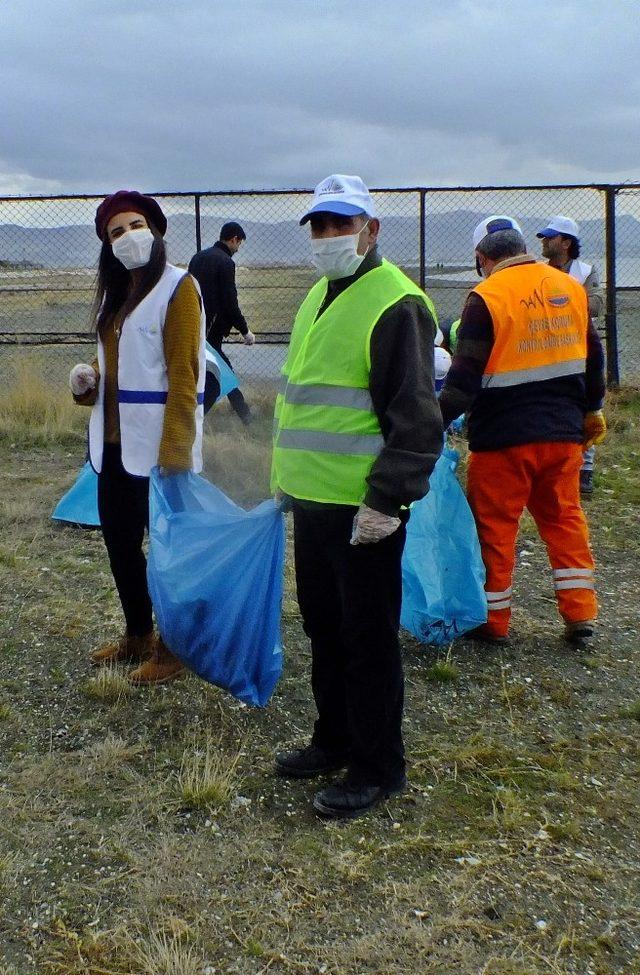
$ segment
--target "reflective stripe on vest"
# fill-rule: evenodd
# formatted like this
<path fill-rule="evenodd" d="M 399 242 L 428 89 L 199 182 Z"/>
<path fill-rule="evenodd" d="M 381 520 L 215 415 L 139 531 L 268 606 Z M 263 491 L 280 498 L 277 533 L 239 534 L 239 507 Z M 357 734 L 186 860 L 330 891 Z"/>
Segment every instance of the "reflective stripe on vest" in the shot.
<path fill-rule="evenodd" d="M 301 385 L 292 383 L 285 384 L 284 398 L 285 402 L 300 405 L 323 406 L 339 406 L 359 410 L 373 412 L 373 403 L 368 389 L 334 386 L 318 384 Z"/>
<path fill-rule="evenodd" d="M 564 362 L 525 369 L 482 376 L 482 388 L 497 388 L 508 387 L 530 382 L 546 380 L 563 376 L 580 374 L 585 371 L 585 362 L 582 358 L 571 362 Z"/>
<path fill-rule="evenodd" d="M 499 269 L 474 289 L 487 305 L 493 324 L 494 340 L 482 382 L 483 389 L 506 387 L 584 373 L 586 368 L 588 315 L 586 295 L 583 287 L 569 275 L 545 264 L 528 262 Z"/>
<path fill-rule="evenodd" d="M 278 446 L 282 448 L 356 456 L 369 456 L 378 454 L 385 442 L 381 434 L 361 435 L 334 433 L 312 430 L 285 430 L 281 431 L 278 440 Z"/>
<path fill-rule="evenodd" d="M 359 505 L 366 492 L 366 479 L 384 441 L 369 390 L 370 338 L 376 323 L 388 308 L 411 295 L 424 303 L 435 319 L 435 310 L 426 295 L 398 268 L 384 260 L 382 265 L 364 274 L 334 298 L 322 314 L 318 313 L 326 298 L 328 283 L 325 277 L 315 285 L 304 300 L 296 316 L 286 363 L 283 369 L 283 385 L 276 399 L 272 475 L 272 486 L 296 498 L 324 503 Z"/>

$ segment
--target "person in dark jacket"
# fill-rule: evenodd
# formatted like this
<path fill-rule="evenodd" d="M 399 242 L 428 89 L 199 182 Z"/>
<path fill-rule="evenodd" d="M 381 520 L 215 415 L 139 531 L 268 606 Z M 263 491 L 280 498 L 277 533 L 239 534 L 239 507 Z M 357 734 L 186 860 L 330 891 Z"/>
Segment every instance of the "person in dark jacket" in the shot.
<path fill-rule="evenodd" d="M 336 175 L 321 181 L 301 224 L 310 223 L 313 260 L 322 276 L 303 302 L 296 317 L 283 374 L 284 389 L 277 397 L 272 482 L 276 498 L 290 496 L 293 507 L 297 595 L 312 654 L 311 684 L 318 714 L 310 744 L 276 756 L 277 774 L 303 779 L 346 767 L 347 775 L 315 795 L 314 808 L 322 817 L 356 817 L 406 786 L 402 732 L 403 674 L 398 634 L 401 597 L 401 562 L 409 504 L 427 494 L 430 475 L 442 447 L 442 424 L 434 388 L 435 309 L 429 299 L 400 269 L 380 257 L 376 243 L 380 226 L 371 197 L 360 177 Z"/>
<path fill-rule="evenodd" d="M 231 362 L 221 347 L 224 340 L 234 328 L 242 335 L 246 345 L 254 345 L 255 337 L 249 328 L 239 306 L 235 278 L 235 265 L 233 258 L 246 238 L 246 234 L 240 224 L 232 221 L 224 224 L 220 232 L 220 239 L 211 247 L 202 250 L 193 256 L 189 265 L 189 271 L 199 283 L 204 303 L 207 333 L 207 340 L 218 352 L 231 368 Z M 251 423 L 251 412 L 239 388 L 229 394 L 228 398 L 234 410 L 245 425 Z"/>

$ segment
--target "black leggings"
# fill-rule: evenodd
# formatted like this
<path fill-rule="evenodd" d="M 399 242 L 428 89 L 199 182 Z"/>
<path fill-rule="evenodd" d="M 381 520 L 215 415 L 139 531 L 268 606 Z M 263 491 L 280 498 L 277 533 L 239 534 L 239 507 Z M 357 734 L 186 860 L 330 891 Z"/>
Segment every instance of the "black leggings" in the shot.
<path fill-rule="evenodd" d="M 128 634 L 134 636 L 144 636 L 153 629 L 152 607 L 147 585 L 146 562 L 142 547 L 144 532 L 149 520 L 149 478 L 137 477 L 126 472 L 122 465 L 120 444 L 104 443 L 102 470 L 98 477 L 98 507 L 103 534 L 112 572 L 124 613 Z"/>

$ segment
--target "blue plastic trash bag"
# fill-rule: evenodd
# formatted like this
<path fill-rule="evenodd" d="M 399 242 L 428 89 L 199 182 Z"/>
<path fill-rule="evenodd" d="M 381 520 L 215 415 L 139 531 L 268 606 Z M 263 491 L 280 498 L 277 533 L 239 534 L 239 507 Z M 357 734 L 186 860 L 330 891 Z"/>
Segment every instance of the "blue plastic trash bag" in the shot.
<path fill-rule="evenodd" d="M 83 467 L 73 486 L 61 499 L 54 510 L 52 515 L 53 519 L 87 527 L 100 527 L 100 521 L 98 511 L 97 488 L 97 475 L 88 461 Z"/>
<path fill-rule="evenodd" d="M 487 620 L 487 607 L 484 589 L 485 573 L 474 518 L 455 473 L 459 458 L 456 451 L 445 448 L 430 479 L 430 490 L 426 497 L 412 505 L 402 563 L 403 592 L 401 616 L 401 624 L 422 642 L 434 645 L 446 644 Z"/>
<path fill-rule="evenodd" d="M 212 372 L 218 381 L 220 388 L 218 399 L 225 397 L 239 385 L 235 374 L 231 368 L 227 365 L 217 351 L 207 342 L 206 345 L 206 368 L 208 372 Z"/>
<path fill-rule="evenodd" d="M 245 703 L 262 706 L 268 702 L 282 670 L 280 623 L 284 562 L 284 519 L 271 498 L 247 513 L 204 478 L 189 472 L 160 478 L 157 468 L 153 469 L 150 482 L 150 541 L 147 573 L 149 590 L 161 635 L 169 648 L 202 678 L 225 689 Z"/>

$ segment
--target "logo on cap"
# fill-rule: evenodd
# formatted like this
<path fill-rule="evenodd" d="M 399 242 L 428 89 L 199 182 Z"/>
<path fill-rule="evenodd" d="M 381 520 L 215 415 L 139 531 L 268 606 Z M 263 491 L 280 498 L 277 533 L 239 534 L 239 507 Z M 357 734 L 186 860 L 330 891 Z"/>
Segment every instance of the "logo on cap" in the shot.
<path fill-rule="evenodd" d="M 317 190 L 317 195 L 345 193 L 344 185 L 338 180 L 330 177 L 326 184 Z"/>

